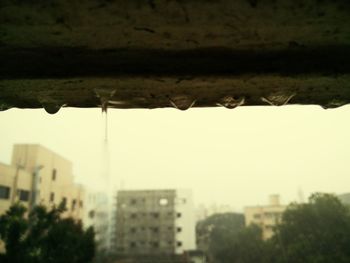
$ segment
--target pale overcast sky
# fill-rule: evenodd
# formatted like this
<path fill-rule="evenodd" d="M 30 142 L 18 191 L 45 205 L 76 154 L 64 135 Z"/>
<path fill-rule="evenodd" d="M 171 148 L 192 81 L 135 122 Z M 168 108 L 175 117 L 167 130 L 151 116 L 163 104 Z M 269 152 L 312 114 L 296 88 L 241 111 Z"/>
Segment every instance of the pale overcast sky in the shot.
<path fill-rule="evenodd" d="M 109 148 L 110 174 L 113 185 L 127 189 L 186 188 L 193 189 L 196 204 L 205 203 L 229 204 L 240 211 L 243 206 L 267 203 L 268 194 L 280 193 L 283 203 L 298 199 L 298 188 L 302 189 L 306 198 L 311 192 L 320 191 L 339 193 L 350 192 L 350 105 L 334 110 L 324 110 L 317 106 L 287 106 L 285 107 L 243 107 L 232 110 L 221 108 L 193 109 L 183 112 L 173 109 L 141 110 L 108 110 L 109 130 Z M 49 115 L 43 110 L 23 110 L 13 109 L 0 113 L 0 162 L 10 163 L 12 145 L 16 143 L 37 143 L 45 146 L 72 161 L 77 181 L 93 186 L 98 185 L 103 175 L 106 154 L 103 149 L 104 133 L 104 122 L 100 109 L 79 109 L 65 108 L 55 115 Z"/>

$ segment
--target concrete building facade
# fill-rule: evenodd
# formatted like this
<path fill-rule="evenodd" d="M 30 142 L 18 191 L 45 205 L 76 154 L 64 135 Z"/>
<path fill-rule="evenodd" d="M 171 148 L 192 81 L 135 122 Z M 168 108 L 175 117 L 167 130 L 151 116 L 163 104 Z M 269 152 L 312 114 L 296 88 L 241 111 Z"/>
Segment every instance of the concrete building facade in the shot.
<path fill-rule="evenodd" d="M 138 255 L 142 254 L 149 255 L 164 255 L 181 254 L 188 250 L 194 250 L 196 246 L 195 237 L 195 219 L 194 206 L 191 191 L 183 190 L 142 190 L 140 191 L 119 191 L 117 195 L 116 223 L 115 242 L 115 249 L 117 253 L 131 255 Z"/>
<path fill-rule="evenodd" d="M 10 165 L 0 163 L 0 215 L 4 214 L 13 204 L 19 202 L 23 205 L 30 211 L 35 205 L 42 204 L 47 207 L 58 206 L 62 201 L 66 203 L 66 210 L 62 217 L 72 217 L 78 220 L 83 220 L 84 208 L 85 191 L 83 187 L 74 183 L 72 169 L 72 163 L 59 155 L 44 147 L 39 145 L 29 144 L 20 144 L 13 147 L 12 159 Z M 0 239 L 0 252 L 4 252 L 4 245 Z"/>
<path fill-rule="evenodd" d="M 250 225 L 255 224 L 261 227 L 262 231 L 263 238 L 264 240 L 268 239 L 272 237 L 274 233 L 274 226 L 280 222 L 282 215 L 286 208 L 286 206 L 280 204 L 280 199 L 279 195 L 271 195 L 269 198 L 269 205 L 258 206 L 244 207 L 245 222 L 246 226 Z"/>
<path fill-rule="evenodd" d="M 33 144 L 20 144 L 13 147 L 12 160 L 10 165 L 4 164 L 0 164 L 0 214 L 2 214 L 13 204 L 19 201 L 30 210 L 34 206 L 38 204 L 42 204 L 48 207 L 60 204 L 63 200 L 66 204 L 67 211 L 62 215 L 65 217 L 72 217 L 78 220 L 83 220 L 84 208 L 85 190 L 81 185 L 75 184 L 72 169 L 72 163 L 54 152 L 42 146 Z"/>

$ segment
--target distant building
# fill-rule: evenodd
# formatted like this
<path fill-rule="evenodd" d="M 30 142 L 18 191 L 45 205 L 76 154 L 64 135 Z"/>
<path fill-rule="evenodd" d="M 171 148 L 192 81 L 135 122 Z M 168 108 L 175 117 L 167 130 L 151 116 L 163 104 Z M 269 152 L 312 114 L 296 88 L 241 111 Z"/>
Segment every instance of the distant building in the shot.
<path fill-rule="evenodd" d="M 261 206 L 257 206 L 245 207 L 244 211 L 245 217 L 245 222 L 247 226 L 252 225 L 250 224 L 255 224 L 261 227 L 263 235 L 264 240 L 268 239 L 272 237 L 274 233 L 274 226 L 280 222 L 282 215 L 286 208 L 286 206 L 280 204 L 279 195 L 270 195 L 270 201 L 268 205 Z"/>
<path fill-rule="evenodd" d="M 196 220 L 197 222 L 205 219 L 215 214 L 230 213 L 234 211 L 234 209 L 232 206 L 228 205 L 218 205 L 214 203 L 209 206 L 203 205 L 205 204 L 200 204 L 196 209 Z"/>
<path fill-rule="evenodd" d="M 30 210 L 36 205 L 41 204 L 49 207 L 60 204 L 63 200 L 66 204 L 67 211 L 62 215 L 65 217 L 72 217 L 78 220 L 83 220 L 84 208 L 85 191 L 83 187 L 74 183 L 72 171 L 72 163 L 59 155 L 40 145 L 23 144 L 13 146 L 12 160 L 10 165 L 4 164 L 0 164 L 0 215 L 4 214 L 13 203 L 20 202 Z"/>
<path fill-rule="evenodd" d="M 140 191 L 119 191 L 117 195 L 116 224 L 116 234 L 115 238 L 116 252 L 120 254 L 133 255 L 145 254 L 162 255 L 181 254 L 188 250 L 193 250 L 196 248 L 195 235 L 195 225 L 194 206 L 191 192 L 183 190 L 144 190 Z"/>

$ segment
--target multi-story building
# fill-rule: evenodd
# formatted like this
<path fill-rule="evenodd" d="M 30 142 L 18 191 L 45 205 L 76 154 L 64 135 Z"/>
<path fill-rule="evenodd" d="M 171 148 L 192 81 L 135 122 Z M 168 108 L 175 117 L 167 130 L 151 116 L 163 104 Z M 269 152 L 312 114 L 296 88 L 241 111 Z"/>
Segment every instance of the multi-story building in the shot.
<path fill-rule="evenodd" d="M 0 215 L 4 213 L 11 205 L 19 201 L 29 209 L 38 204 L 42 204 L 49 207 L 53 205 L 59 205 L 63 200 L 66 204 L 67 211 L 62 216 L 71 217 L 81 220 L 84 214 L 84 204 L 85 192 L 83 187 L 74 183 L 72 169 L 72 163 L 59 155 L 42 146 L 33 144 L 22 144 L 14 146 L 13 151 L 11 165 L 0 164 Z"/>
<path fill-rule="evenodd" d="M 8 210 L 10 206 L 18 202 L 25 206 L 28 210 L 32 209 L 35 205 L 42 204 L 48 207 L 55 205 L 59 205 L 62 201 L 66 203 L 66 212 L 62 215 L 65 217 L 72 217 L 78 220 L 82 220 L 84 213 L 84 204 L 85 192 L 83 187 L 73 183 L 72 163 L 59 155 L 39 145 L 20 144 L 22 145 L 15 145 L 13 149 L 12 160 L 10 165 L 0 163 L 0 216 Z M 4 245 L 0 239 L 0 252 L 4 252 Z"/>
<path fill-rule="evenodd" d="M 115 238 L 116 252 L 129 255 L 141 255 L 139 254 L 152 255 L 181 254 L 188 250 L 194 250 L 196 245 L 195 238 L 195 223 L 194 206 L 191 191 L 185 190 L 143 190 L 139 191 L 119 191 L 117 195 L 116 224 L 116 234 Z"/>
<path fill-rule="evenodd" d="M 261 227 L 264 240 L 268 239 L 272 237 L 274 233 L 274 226 L 280 222 L 282 215 L 286 208 L 286 206 L 280 204 L 279 195 L 271 195 L 269 198 L 270 200 L 268 205 L 261 206 L 257 206 L 245 207 L 244 211 L 245 217 L 245 222 L 247 226 L 253 224 L 255 224 Z"/>

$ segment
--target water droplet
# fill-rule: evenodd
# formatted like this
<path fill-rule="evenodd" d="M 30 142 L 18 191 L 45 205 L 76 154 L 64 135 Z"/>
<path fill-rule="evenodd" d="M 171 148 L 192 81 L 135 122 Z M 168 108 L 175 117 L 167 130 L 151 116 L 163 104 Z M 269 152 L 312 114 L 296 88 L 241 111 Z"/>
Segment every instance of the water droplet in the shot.
<path fill-rule="evenodd" d="M 101 88 L 103 89 L 96 89 L 94 90 L 96 94 L 97 97 L 100 98 L 102 112 L 107 112 L 108 107 L 110 100 L 114 95 L 116 91 L 116 90 L 105 89 Z"/>
<path fill-rule="evenodd" d="M 195 104 L 196 100 L 193 99 L 186 95 L 176 95 L 178 96 L 174 96 L 170 97 L 170 102 L 173 107 L 180 110 L 186 110 L 190 108 Z"/>
<path fill-rule="evenodd" d="M 52 103 L 47 103 L 49 104 L 44 104 L 43 106 L 46 112 L 50 114 L 55 114 L 60 110 L 61 106 L 61 105 L 56 104 Z"/>
<path fill-rule="evenodd" d="M 261 100 L 273 106 L 280 106 L 287 105 L 292 98 L 296 95 L 295 93 L 277 92 L 272 94 L 271 94 L 266 97 L 261 97 Z"/>
<path fill-rule="evenodd" d="M 242 106 L 245 102 L 245 97 L 240 97 L 237 99 L 231 96 L 226 96 L 221 99 L 220 100 L 217 104 L 219 106 L 225 107 L 229 109 L 233 109 L 239 106 Z"/>
<path fill-rule="evenodd" d="M 11 106 L 7 104 L 3 103 L 1 103 L 0 106 L 0 111 L 5 111 L 11 108 Z"/>
<path fill-rule="evenodd" d="M 319 105 L 324 109 L 332 109 L 336 108 L 341 107 L 347 104 L 346 102 L 341 100 L 334 99 L 330 101 L 326 104 L 322 105 Z"/>

